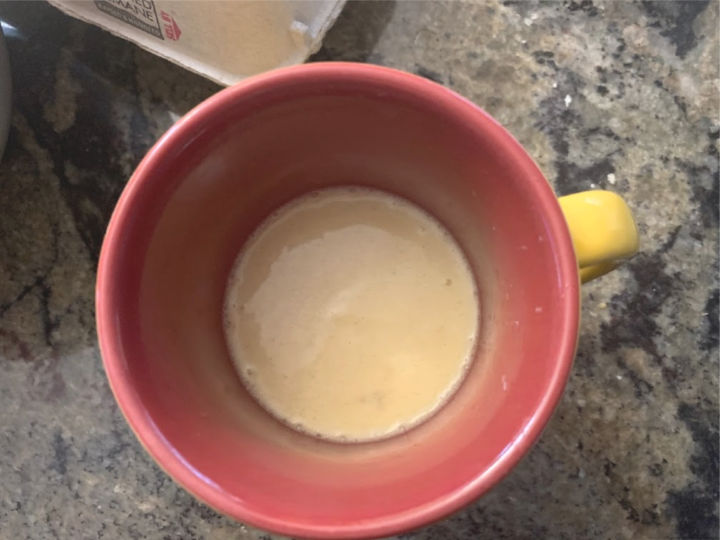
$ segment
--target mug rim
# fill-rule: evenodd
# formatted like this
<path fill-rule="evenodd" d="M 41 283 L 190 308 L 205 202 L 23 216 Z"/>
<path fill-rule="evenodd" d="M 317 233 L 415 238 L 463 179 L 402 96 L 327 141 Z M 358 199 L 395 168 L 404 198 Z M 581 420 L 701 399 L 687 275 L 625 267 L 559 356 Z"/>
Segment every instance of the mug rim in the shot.
<path fill-rule="evenodd" d="M 127 422 L 144 448 L 170 477 L 195 497 L 224 515 L 260 528 L 292 536 L 320 538 L 353 538 L 385 536 L 417 528 L 438 520 L 458 510 L 487 492 L 509 473 L 533 445 L 550 418 L 563 392 L 572 364 L 577 344 L 579 325 L 579 273 L 570 234 L 559 204 L 551 186 L 530 156 L 510 133 L 480 107 L 446 87 L 416 75 L 390 68 L 367 64 L 340 62 L 324 62 L 282 68 L 254 76 L 221 91 L 202 102 L 177 121 L 150 149 L 132 174 L 117 203 L 108 226 L 99 257 L 96 287 L 96 319 L 99 344 L 104 367 L 112 392 Z M 379 82 L 422 95 L 442 109 L 467 116 L 475 128 L 485 131 L 522 169 L 527 178 L 526 189 L 545 218 L 547 227 L 554 238 L 558 273 L 562 278 L 565 291 L 558 309 L 565 324 L 557 333 L 558 357 L 544 394 L 522 434 L 509 443 L 508 448 L 489 468 L 470 478 L 462 485 L 425 504 L 400 513 L 346 524 L 342 526 L 300 523 L 267 513 L 256 512 L 231 496 L 212 487 L 175 450 L 146 412 L 123 362 L 123 346 L 116 324 L 117 306 L 123 294 L 113 285 L 119 272 L 115 264 L 116 254 L 123 240 L 124 225 L 132 219 L 136 204 L 147 190 L 153 170 L 197 137 L 206 121 L 244 95 L 308 79 L 338 79 Z"/>

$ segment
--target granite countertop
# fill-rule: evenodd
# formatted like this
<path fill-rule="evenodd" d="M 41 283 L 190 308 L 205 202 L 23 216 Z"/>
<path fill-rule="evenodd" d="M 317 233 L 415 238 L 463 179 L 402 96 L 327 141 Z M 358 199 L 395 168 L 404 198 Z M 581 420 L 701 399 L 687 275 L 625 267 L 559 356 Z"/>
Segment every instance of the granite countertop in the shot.
<path fill-rule="evenodd" d="M 583 316 L 578 356 L 563 400 L 536 447 L 493 492 L 453 517 L 407 536 L 414 539 L 477 538 L 718 538 L 718 256 L 719 18 L 717 2 L 605 2 L 586 0 L 545 3 L 487 0 L 476 4 L 452 2 L 377 2 L 348 4 L 315 58 L 371 62 L 409 70 L 449 86 L 485 108 L 520 140 L 561 194 L 598 186 L 624 194 L 635 213 L 642 238 L 641 252 L 621 269 L 583 288 Z M 7 34 L 15 89 L 12 126 L 0 173 L 0 538 L 275 538 L 216 514 L 173 483 L 142 450 L 120 414 L 104 377 L 94 326 L 94 283 L 99 248 L 112 208 L 129 175 L 149 147 L 177 118 L 220 87 L 89 25 L 69 18 L 44 3 L 2 3 L 0 10 Z"/>

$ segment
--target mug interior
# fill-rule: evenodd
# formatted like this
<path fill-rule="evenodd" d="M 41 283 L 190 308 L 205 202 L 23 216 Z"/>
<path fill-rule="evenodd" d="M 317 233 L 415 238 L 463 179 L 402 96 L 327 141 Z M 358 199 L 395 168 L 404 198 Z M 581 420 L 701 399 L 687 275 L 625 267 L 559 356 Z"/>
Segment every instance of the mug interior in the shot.
<path fill-rule="evenodd" d="M 104 361 L 112 387 L 131 426 L 148 450 L 177 481 L 213 507 L 240 520 L 286 534 L 316 537 L 386 535 L 440 518 L 487 490 L 519 460 L 545 424 L 564 386 L 577 338 L 578 276 L 568 232 L 550 187 L 527 155 L 505 131 L 478 108 L 444 88 L 411 75 L 377 67 L 321 64 L 277 71 L 221 92 L 188 114 L 150 152 L 132 178 L 113 216 L 101 257 L 98 286 L 98 325 Z M 295 432 L 274 419 L 247 393 L 233 368 L 223 337 L 222 307 L 229 270 L 245 239 L 271 211 L 309 190 L 340 185 L 375 187 L 405 197 L 437 217 L 455 236 L 472 266 L 480 295 L 479 337 L 475 360 L 459 391 L 438 413 L 416 428 L 387 440 L 361 444 L 334 444 Z"/>

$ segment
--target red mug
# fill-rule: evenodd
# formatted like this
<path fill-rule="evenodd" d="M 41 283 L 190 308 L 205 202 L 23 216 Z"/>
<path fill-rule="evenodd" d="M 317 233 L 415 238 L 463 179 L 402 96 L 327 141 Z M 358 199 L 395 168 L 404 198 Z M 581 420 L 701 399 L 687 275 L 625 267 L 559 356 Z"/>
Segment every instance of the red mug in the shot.
<path fill-rule="evenodd" d="M 561 206 L 537 166 L 512 136 L 481 109 L 442 86 L 408 73 L 369 65 L 329 63 L 286 68 L 248 79 L 209 98 L 177 122 L 149 151 L 126 186 L 110 222 L 100 258 L 97 287 L 97 325 L 104 365 L 116 400 L 139 440 L 162 468 L 193 495 L 224 514 L 261 528 L 293 536 L 320 538 L 385 536 L 421 526 L 450 514 L 486 492 L 510 471 L 536 440 L 561 396 L 572 362 L 578 336 L 580 275 L 575 250 L 588 278 L 603 272 L 636 248 L 638 238 L 621 240 L 633 222 L 625 205 L 600 200 L 603 211 L 593 213 L 592 192 L 569 206 L 583 205 L 579 228 L 618 225 L 597 243 L 569 230 Z M 223 336 L 222 305 L 229 271 L 245 239 L 275 208 L 308 191 L 335 185 L 358 185 L 382 189 L 414 202 L 438 218 L 455 237 L 470 261 L 480 294 L 481 316 L 476 357 L 460 389 L 439 412 L 414 429 L 385 440 L 359 444 L 340 444 L 317 439 L 288 428 L 260 407 L 244 388 L 230 360 Z"/>

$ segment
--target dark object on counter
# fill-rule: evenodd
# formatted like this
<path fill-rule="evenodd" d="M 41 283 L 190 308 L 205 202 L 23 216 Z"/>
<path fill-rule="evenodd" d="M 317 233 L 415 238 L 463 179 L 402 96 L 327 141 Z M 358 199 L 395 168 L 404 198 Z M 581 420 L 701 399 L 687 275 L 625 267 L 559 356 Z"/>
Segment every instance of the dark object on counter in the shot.
<path fill-rule="evenodd" d="M 10 122 L 11 100 L 11 84 L 9 58 L 2 31 L 2 26 L 0 26 L 0 159 L 2 158 L 9 129 Z"/>

